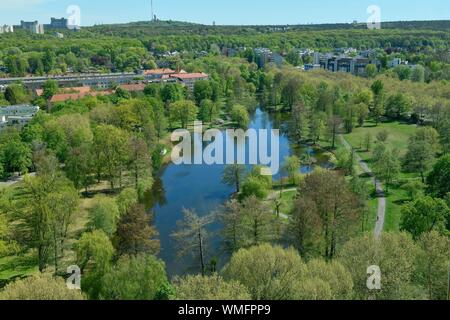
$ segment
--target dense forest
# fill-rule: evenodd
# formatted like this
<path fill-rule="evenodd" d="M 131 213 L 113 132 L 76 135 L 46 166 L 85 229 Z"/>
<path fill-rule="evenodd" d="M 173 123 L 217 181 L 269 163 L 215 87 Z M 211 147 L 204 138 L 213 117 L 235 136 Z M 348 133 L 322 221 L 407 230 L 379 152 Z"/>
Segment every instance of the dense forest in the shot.
<path fill-rule="evenodd" d="M 32 36 L 22 32 L 0 35 L 0 63 L 5 75 L 52 74 L 95 71 L 132 71 L 155 68 L 162 59 L 172 68 L 209 73 L 209 79 L 196 82 L 192 92 L 179 84 L 148 84 L 143 92 L 129 92 L 118 87 L 113 94 L 51 104 L 49 99 L 59 91 L 57 83 L 48 80 L 42 96 L 37 98 L 20 83 L 10 85 L 0 96 L 0 105 L 35 103 L 42 109 L 24 129 L 8 128 L 0 133 L 0 175 L 5 182 L 0 189 L 0 299 L 73 299 L 214 300 L 415 299 L 446 300 L 447 272 L 450 254 L 450 109 L 449 34 L 447 22 L 417 23 L 422 29 L 408 30 L 412 23 L 394 23 L 382 31 L 367 31 L 356 27 L 302 26 L 270 32 L 264 27 L 214 27 L 162 22 L 154 28 L 139 24 L 93 27 L 57 40 L 52 35 Z M 281 119 L 283 132 L 293 144 L 325 150 L 334 165 L 300 175 L 300 166 L 315 162 L 309 155 L 286 157 L 279 180 L 260 175 L 260 167 L 226 166 L 221 182 L 236 189 L 230 200 L 204 217 L 188 207 L 172 236 L 180 256 L 193 256 L 194 272 L 169 277 L 160 256 L 159 232 L 147 200 L 173 146 L 168 134 L 175 129 L 190 128 L 196 118 L 211 127 L 247 128 L 257 106 Z M 225 57 L 217 50 L 223 46 L 237 48 L 262 46 L 287 53 L 294 48 L 379 48 L 382 55 L 399 55 L 424 66 L 418 72 L 405 74 L 405 70 L 383 70 L 363 77 L 317 70 L 305 73 L 286 61 L 281 68 L 271 64 L 259 69 L 246 49 L 237 57 Z M 373 230 L 378 220 L 376 204 L 380 196 L 387 199 L 387 219 L 381 237 L 375 237 Z M 67 266 L 78 265 L 82 274 L 81 291 L 66 290 Z M 211 241 L 208 227 L 217 222 L 221 223 L 220 240 L 225 258 L 207 249 Z M 372 291 L 367 288 L 367 266 L 378 265 L 382 271 L 382 290 Z M 359 158 L 366 161 L 382 184 L 384 194 L 380 195 L 370 176 L 361 170 Z M 178 50 L 180 55 L 162 58 L 164 52 Z"/>

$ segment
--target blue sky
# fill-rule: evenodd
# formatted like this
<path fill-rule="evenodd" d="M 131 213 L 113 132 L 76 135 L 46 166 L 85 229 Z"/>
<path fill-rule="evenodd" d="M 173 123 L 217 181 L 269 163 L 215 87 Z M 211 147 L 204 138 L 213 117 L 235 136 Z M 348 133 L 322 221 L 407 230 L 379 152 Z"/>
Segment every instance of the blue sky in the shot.
<path fill-rule="evenodd" d="M 450 0 L 319 0 L 197 0 L 154 0 L 157 15 L 160 19 L 169 20 L 178 20 L 209 24 L 214 21 L 218 24 L 297 24 L 337 22 L 367 21 L 369 15 L 365 12 L 370 4 L 378 5 L 381 9 L 382 21 L 413 20 L 425 20 L 450 19 Z M 81 10 L 81 25 L 87 25 L 149 20 L 150 14 L 150 0 L 4 0 L 0 0 L 0 24 L 17 24 L 21 20 L 38 20 L 42 23 L 47 23 L 52 16 L 57 17 L 67 16 L 66 10 L 69 5 L 78 5 Z"/>

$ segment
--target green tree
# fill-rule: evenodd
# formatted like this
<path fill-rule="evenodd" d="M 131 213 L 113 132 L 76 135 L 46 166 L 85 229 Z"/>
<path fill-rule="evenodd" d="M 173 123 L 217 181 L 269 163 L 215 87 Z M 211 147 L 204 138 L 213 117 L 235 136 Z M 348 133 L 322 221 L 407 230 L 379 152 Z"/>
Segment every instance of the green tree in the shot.
<path fill-rule="evenodd" d="M 247 249 L 242 249 L 233 255 L 229 263 L 224 269 L 224 278 L 228 281 L 234 280 L 239 282 L 247 288 L 253 300 L 286 300 L 295 299 L 298 293 L 298 282 L 302 280 L 307 274 L 307 270 L 306 266 L 297 252 L 293 249 L 285 250 L 279 246 L 273 247 L 268 244 L 264 244 Z"/>
<path fill-rule="evenodd" d="M 66 158 L 64 169 L 68 178 L 72 181 L 74 185 L 77 190 L 84 188 L 87 195 L 90 186 L 94 184 L 95 179 L 92 175 L 94 171 L 94 158 L 92 152 L 92 143 L 83 143 L 81 146 L 72 148 L 69 149 L 67 159 Z"/>
<path fill-rule="evenodd" d="M 94 132 L 94 152 L 96 155 L 96 162 L 99 172 L 105 174 L 109 182 L 110 182 L 111 190 L 114 190 L 117 179 L 121 182 L 123 172 L 125 168 L 128 156 L 128 150 L 127 145 L 129 140 L 129 136 L 127 132 L 110 125 L 99 125 Z"/>
<path fill-rule="evenodd" d="M 321 233 L 321 222 L 316 205 L 312 200 L 299 197 L 294 200 L 293 207 L 289 216 L 289 221 L 286 232 L 288 243 L 298 250 L 302 256 L 306 256 L 319 250 Z"/>
<path fill-rule="evenodd" d="M 114 248 L 108 236 L 102 230 L 95 230 L 95 231 L 83 234 L 76 244 L 74 246 L 77 258 L 77 264 L 80 268 L 83 275 L 83 279 L 81 283 L 83 291 L 87 293 L 91 299 L 98 299 L 101 288 L 101 282 L 103 275 L 109 271 L 111 267 L 111 263 L 114 253 Z"/>
<path fill-rule="evenodd" d="M 239 128 L 247 128 L 250 122 L 250 119 L 249 114 L 247 110 L 244 106 L 240 105 L 234 105 L 231 110 L 230 114 L 233 121 L 234 122 L 236 123 Z"/>
<path fill-rule="evenodd" d="M 170 104 L 169 113 L 170 120 L 173 126 L 173 122 L 179 122 L 181 128 L 187 129 L 189 122 L 195 120 L 198 112 L 198 108 L 196 106 L 192 101 L 184 100 L 180 100 Z"/>
<path fill-rule="evenodd" d="M 300 160 L 297 156 L 293 155 L 294 156 L 286 157 L 285 160 L 283 167 L 286 172 L 287 172 L 292 185 L 294 185 L 298 182 L 296 180 L 298 176 L 300 170 L 301 164 Z"/>
<path fill-rule="evenodd" d="M 389 187 L 398 176 L 400 173 L 401 165 L 396 153 L 386 148 L 386 146 L 382 144 L 378 144 L 373 153 L 373 167 L 376 177 L 386 183 L 386 192 L 389 192 Z"/>
<path fill-rule="evenodd" d="M 266 199 L 268 192 L 267 183 L 260 178 L 258 177 L 250 176 L 245 179 L 245 180 L 242 185 L 241 191 L 240 196 L 239 194 L 240 199 L 245 199 L 253 196 L 259 199 Z"/>
<path fill-rule="evenodd" d="M 425 183 L 426 174 L 432 167 L 435 161 L 435 156 L 434 151 L 431 145 L 426 141 L 415 141 L 411 139 L 411 140 L 408 146 L 408 150 L 403 161 L 404 161 L 404 168 L 410 172 L 419 172 L 423 183 Z"/>
<path fill-rule="evenodd" d="M 401 93 L 398 93 L 391 96 L 387 99 L 386 106 L 386 112 L 388 116 L 395 119 L 399 119 L 403 116 L 407 115 L 411 110 L 412 106 L 412 104 L 409 98 L 405 94 Z"/>
<path fill-rule="evenodd" d="M 321 223 L 314 223 L 308 226 L 311 230 L 309 232 L 318 234 L 321 237 L 315 241 L 321 241 L 321 248 L 320 252 L 328 259 L 332 259 L 336 254 L 338 245 L 346 241 L 351 233 L 355 231 L 358 225 L 359 217 L 359 205 L 357 196 L 352 191 L 349 185 L 343 176 L 335 172 L 321 171 L 317 171 L 307 176 L 300 186 L 298 194 L 298 199 L 303 199 L 308 208 L 313 210 L 309 214 L 317 214 L 317 218 Z M 315 222 L 315 217 L 308 220 Z"/>
<path fill-rule="evenodd" d="M 11 84 L 10 86 L 9 84 L 5 90 L 4 96 L 7 101 L 12 105 L 17 105 L 22 103 L 26 103 L 28 100 L 27 94 L 25 89 L 23 85 L 21 84 Z"/>
<path fill-rule="evenodd" d="M 253 196 L 251 196 L 242 201 L 241 211 L 243 222 L 243 233 L 242 233 L 244 245 L 249 246 L 258 245 L 264 242 L 269 242 L 275 239 L 275 218 L 272 212 L 263 201 Z"/>
<path fill-rule="evenodd" d="M 381 80 L 377 80 L 372 84 L 371 89 L 374 95 L 373 105 L 372 110 L 372 114 L 376 122 L 377 127 L 381 119 L 385 112 L 384 94 L 385 90 L 384 88 L 384 84 Z"/>
<path fill-rule="evenodd" d="M 298 66 L 302 63 L 302 59 L 298 50 L 294 49 L 291 49 L 293 50 L 290 50 L 286 57 L 286 60 L 291 64 L 294 66 Z"/>
<path fill-rule="evenodd" d="M 173 103 L 177 101 L 182 100 L 184 95 L 183 92 L 183 88 L 181 85 L 177 84 L 167 84 L 162 87 L 160 95 L 164 103 L 165 102 L 167 106 L 169 103 Z"/>
<path fill-rule="evenodd" d="M 107 234 L 111 238 L 116 231 L 117 227 L 117 223 L 119 219 L 119 210 L 114 200 L 110 198 L 103 196 L 98 196 L 93 199 L 94 204 L 89 211 L 89 215 L 90 219 L 89 226 L 94 230 L 101 230 Z"/>
<path fill-rule="evenodd" d="M 424 82 L 425 80 L 425 69 L 423 66 L 419 65 L 418 65 L 412 70 L 411 79 L 414 82 Z"/>
<path fill-rule="evenodd" d="M 218 104 L 208 99 L 205 99 L 201 101 L 200 106 L 200 110 L 199 114 L 202 121 L 210 123 L 211 126 L 213 121 L 213 120 L 217 118 L 219 115 L 219 108 Z"/>
<path fill-rule="evenodd" d="M 322 281 L 325 281 L 329 286 L 331 290 L 332 299 L 339 300 L 349 300 L 353 298 L 353 283 L 352 276 L 348 270 L 338 261 L 334 261 L 328 262 L 320 259 L 310 260 L 307 264 L 308 272 L 309 277 Z"/>
<path fill-rule="evenodd" d="M 118 253 L 122 255 L 137 255 L 141 253 L 156 254 L 159 252 L 160 246 L 160 242 L 156 237 L 158 236 L 158 232 L 153 224 L 153 216 L 151 216 L 145 211 L 145 207 L 140 204 L 134 204 L 126 210 L 126 212 L 122 215 L 117 227 L 115 238 L 115 242 Z"/>
<path fill-rule="evenodd" d="M 125 256 L 121 257 L 115 266 L 107 273 L 102 277 L 102 288 L 100 294 L 100 299 L 105 300 L 156 300 L 161 289 L 168 285 L 168 281 L 164 263 L 153 256 L 149 255 L 138 255 L 136 256 Z"/>
<path fill-rule="evenodd" d="M 204 100 L 208 99 L 208 100 L 212 99 L 213 91 L 213 90 L 211 86 L 210 81 L 206 80 L 200 80 L 195 82 L 193 92 L 195 100 L 197 105 L 200 106 L 201 102 Z"/>
<path fill-rule="evenodd" d="M 39 270 L 43 271 L 50 260 L 54 263 L 55 273 L 58 272 L 59 261 L 63 255 L 65 242 L 67 238 L 69 225 L 73 222 L 73 215 L 78 209 L 78 193 L 70 182 L 59 172 L 58 164 L 54 157 L 47 160 L 46 168 L 38 166 L 38 171 L 36 177 L 25 177 L 22 190 L 23 194 L 23 198 L 19 200 L 18 206 L 22 208 L 18 223 L 18 228 L 27 235 L 25 239 L 29 246 L 37 250 L 37 254 Z"/>
<path fill-rule="evenodd" d="M 152 171 L 151 156 L 146 143 L 142 138 L 136 136 L 132 136 L 129 140 L 128 144 L 129 148 L 128 155 L 129 153 L 129 163 L 128 165 L 134 176 L 135 188 L 138 189 L 141 182 L 145 181 L 144 180 L 152 177 Z M 149 190 L 152 186 L 150 185 L 145 191 Z"/>
<path fill-rule="evenodd" d="M 327 124 L 328 134 L 332 143 L 332 148 L 335 149 L 336 145 L 336 138 L 338 134 L 342 124 L 342 119 L 338 116 L 334 116 L 329 119 Z"/>
<path fill-rule="evenodd" d="M 244 165 L 243 165 L 233 164 L 235 165 L 230 165 L 226 166 L 222 177 L 222 182 L 230 187 L 233 186 L 235 187 L 236 193 L 238 193 L 241 191 L 240 188 L 242 182 L 245 178 L 246 173 L 246 169 Z"/>
<path fill-rule="evenodd" d="M 120 216 L 123 216 L 131 206 L 137 203 L 138 203 L 139 197 L 139 196 L 136 189 L 132 188 L 126 188 L 121 191 L 121 193 L 117 196 L 116 201 L 116 203 L 119 209 Z"/>
<path fill-rule="evenodd" d="M 376 76 L 377 72 L 377 68 L 375 64 L 368 64 L 365 69 L 366 76 L 369 78 L 374 78 Z"/>
<path fill-rule="evenodd" d="M 428 192 L 434 196 L 442 198 L 450 192 L 450 155 L 447 155 L 439 159 L 428 176 L 427 180 L 428 188 Z"/>
<path fill-rule="evenodd" d="M 223 225 L 221 233 L 223 240 L 225 249 L 229 252 L 234 252 L 241 248 L 244 244 L 244 236 L 243 232 L 244 226 L 244 215 L 242 209 L 242 204 L 237 201 L 236 199 L 232 199 L 225 204 L 217 216 Z"/>
<path fill-rule="evenodd" d="M 338 261 L 342 263 L 350 273 L 352 277 L 354 286 L 354 298 L 365 300 L 371 298 L 375 298 L 379 300 L 422 298 L 423 297 L 419 290 L 413 286 L 413 278 L 414 268 L 417 252 L 417 248 L 412 239 L 409 235 L 402 233 L 384 233 L 381 242 L 370 234 L 353 238 L 346 243 L 339 252 Z M 374 265 L 380 267 L 382 273 L 381 280 L 381 291 L 370 291 L 367 286 L 367 268 Z"/>
<path fill-rule="evenodd" d="M 48 112 L 51 112 L 51 102 L 50 102 L 54 95 L 58 92 L 58 88 L 59 86 L 57 81 L 55 80 L 50 79 L 46 81 L 42 86 L 43 91 L 42 96 L 47 102 Z"/>
<path fill-rule="evenodd" d="M 449 238 L 434 231 L 424 234 L 419 239 L 418 244 L 422 250 L 418 255 L 417 281 L 426 289 L 429 300 L 447 300 L 447 286 L 448 268 L 450 261 L 450 242 Z"/>
<path fill-rule="evenodd" d="M 40 274 L 38 275 L 18 280 L 7 285 L 0 293 L 0 300 L 39 300 L 43 301 L 60 300 L 85 300 L 84 296 L 80 291 L 68 289 L 64 279 L 59 277 L 55 278 L 48 274 Z"/>
<path fill-rule="evenodd" d="M 177 230 L 171 234 L 177 244 L 179 258 L 188 255 L 190 255 L 194 257 L 198 264 L 199 270 L 204 277 L 206 273 L 206 258 L 208 254 L 207 244 L 208 240 L 208 236 L 207 227 L 212 223 L 214 219 L 213 215 L 199 217 L 195 211 L 184 209 L 183 212 L 184 219 L 177 222 Z"/>
<path fill-rule="evenodd" d="M 434 199 L 428 196 L 417 198 L 414 202 L 412 202 L 407 204 L 402 207 L 402 213 L 400 225 L 401 230 L 411 233 L 414 239 L 418 239 L 423 233 L 427 233 L 434 230 L 444 235 L 446 231 L 446 224 L 450 215 L 450 210 L 444 200 L 440 199 Z"/>
<path fill-rule="evenodd" d="M 27 173 L 28 170 L 32 165 L 31 161 L 32 151 L 27 143 L 22 142 L 18 131 L 13 130 L 11 131 L 4 131 L 0 139 L 0 157 L 4 173 L 13 173 L 17 172 L 21 174 Z"/>

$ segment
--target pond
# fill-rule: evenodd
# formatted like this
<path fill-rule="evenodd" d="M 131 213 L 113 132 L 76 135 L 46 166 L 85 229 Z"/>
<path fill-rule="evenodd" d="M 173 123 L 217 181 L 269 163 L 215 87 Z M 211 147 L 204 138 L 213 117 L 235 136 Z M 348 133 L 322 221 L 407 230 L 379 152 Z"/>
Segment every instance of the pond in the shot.
<path fill-rule="evenodd" d="M 155 215 L 155 223 L 158 230 L 161 243 L 160 257 L 165 261 L 169 276 L 179 275 L 191 272 L 198 272 L 198 267 L 194 263 L 194 258 L 177 258 L 176 242 L 171 237 L 172 232 L 176 229 L 177 223 L 182 217 L 182 209 L 193 209 L 200 215 L 206 215 L 213 212 L 229 199 L 234 189 L 221 182 L 225 165 L 176 165 L 171 163 L 162 170 L 159 178 L 155 182 L 152 193 L 153 211 Z M 307 153 L 316 159 L 315 165 L 329 167 L 328 157 L 310 147 L 298 146 L 287 137 L 283 127 L 287 120 L 280 115 L 269 114 L 258 108 L 252 116 L 250 128 L 257 129 L 281 129 L 279 150 L 281 166 L 285 157 L 295 154 L 301 157 Z M 220 226 L 218 222 L 210 226 L 209 256 L 218 259 L 220 266 L 228 258 L 220 251 Z M 307 166 L 302 166 L 301 173 L 309 173 L 314 168 Z M 274 179 L 280 178 L 278 174 Z"/>

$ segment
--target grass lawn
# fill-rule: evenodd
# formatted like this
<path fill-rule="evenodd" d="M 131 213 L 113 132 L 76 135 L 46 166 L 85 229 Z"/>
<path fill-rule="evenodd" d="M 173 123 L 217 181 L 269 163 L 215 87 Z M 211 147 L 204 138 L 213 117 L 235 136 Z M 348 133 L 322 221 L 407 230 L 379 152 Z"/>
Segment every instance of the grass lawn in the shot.
<path fill-rule="evenodd" d="M 389 131 L 389 137 L 387 143 L 387 145 L 393 149 L 398 149 L 400 152 L 399 156 L 403 156 L 406 152 L 409 139 L 415 132 L 418 126 L 399 122 L 390 122 L 380 123 L 377 127 L 374 122 L 367 121 L 364 127 L 354 129 L 352 133 L 344 135 L 345 139 L 354 147 L 362 158 L 370 163 L 371 157 L 372 157 L 373 143 L 372 144 L 372 150 L 368 152 L 365 152 L 364 140 L 367 134 L 371 133 L 373 142 L 376 140 L 376 135 L 383 130 Z"/>
<path fill-rule="evenodd" d="M 406 124 L 401 122 L 387 122 L 379 124 L 379 126 L 375 126 L 375 123 L 368 121 L 363 128 L 357 128 L 350 134 L 344 135 L 345 139 L 354 147 L 363 160 L 365 160 L 370 166 L 372 158 L 373 142 L 372 145 L 372 150 L 368 152 L 365 151 L 364 140 L 368 132 L 371 133 L 374 142 L 376 139 L 376 135 L 383 130 L 387 130 L 389 133 L 387 144 L 390 148 L 399 150 L 399 157 L 401 157 L 406 153 L 409 139 L 415 132 L 417 128 L 415 125 Z M 387 196 L 387 205 L 384 231 L 398 231 L 401 215 L 401 208 L 403 204 L 409 200 L 407 193 L 400 187 L 409 180 L 418 178 L 418 174 L 408 174 L 403 173 L 398 177 L 399 182 L 397 186 L 390 186 Z M 369 221 L 367 226 L 368 230 L 372 230 L 375 226 L 378 203 L 377 198 L 373 197 L 369 200 Z M 370 190 L 374 189 L 369 177 L 366 182 L 371 185 Z M 357 172 L 361 174 L 359 167 Z"/>
<path fill-rule="evenodd" d="M 280 208 L 280 212 L 289 215 L 293 207 L 293 200 L 297 193 L 297 191 L 288 191 L 283 193 L 282 194 L 281 201 L 282 203 Z"/>
<path fill-rule="evenodd" d="M 69 227 L 68 237 L 65 244 L 64 256 L 60 261 L 60 270 L 64 270 L 66 266 L 74 264 L 76 260 L 76 256 L 73 247 L 77 240 L 86 229 L 86 225 L 89 219 L 89 211 L 95 203 L 94 197 L 80 197 L 79 210 L 74 214 L 72 223 Z M 27 254 L 0 258 L 0 285 L 3 283 L 15 278 L 28 276 L 38 272 L 38 265 L 36 252 L 30 250 Z M 101 194 L 103 194 L 105 190 L 108 190 L 109 186 L 108 182 L 103 181 L 99 184 L 94 186 L 89 190 Z M 21 182 L 20 182 L 10 187 L 8 190 L 14 197 L 20 197 L 21 195 L 18 191 L 20 190 Z M 48 267 L 52 271 L 52 264 L 50 261 Z M 109 197 L 113 197 L 116 195 L 105 195 Z"/>
<path fill-rule="evenodd" d="M 31 275 L 38 272 L 38 268 L 36 259 L 34 254 L 29 254 L 22 256 L 13 256 L 0 258 L 0 282 L 6 281 L 13 278 L 19 277 L 23 277 Z"/>

